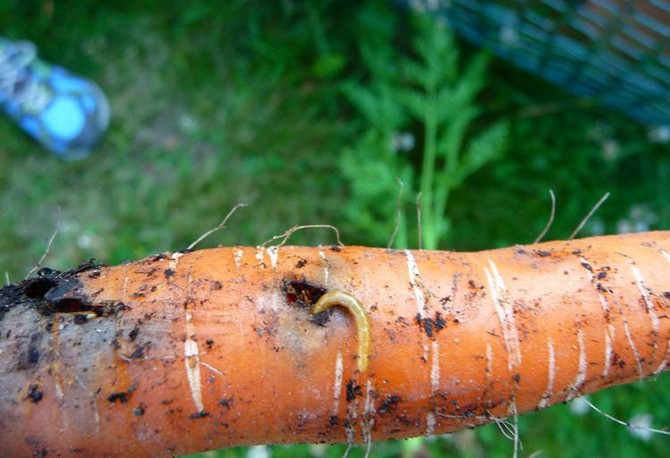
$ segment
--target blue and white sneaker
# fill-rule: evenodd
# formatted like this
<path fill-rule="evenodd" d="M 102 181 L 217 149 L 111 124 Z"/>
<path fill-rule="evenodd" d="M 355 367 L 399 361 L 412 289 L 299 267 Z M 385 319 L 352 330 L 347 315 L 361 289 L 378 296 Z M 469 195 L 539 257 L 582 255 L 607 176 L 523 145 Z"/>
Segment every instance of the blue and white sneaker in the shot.
<path fill-rule="evenodd" d="M 21 126 L 21 128 L 43 146 L 64 160 L 77 160 L 86 157 L 105 131 L 109 122 L 109 104 L 102 90 L 95 84 L 60 67 L 48 64 L 38 59 L 35 46 L 29 41 L 11 41 L 0 37 L 0 107 Z"/>

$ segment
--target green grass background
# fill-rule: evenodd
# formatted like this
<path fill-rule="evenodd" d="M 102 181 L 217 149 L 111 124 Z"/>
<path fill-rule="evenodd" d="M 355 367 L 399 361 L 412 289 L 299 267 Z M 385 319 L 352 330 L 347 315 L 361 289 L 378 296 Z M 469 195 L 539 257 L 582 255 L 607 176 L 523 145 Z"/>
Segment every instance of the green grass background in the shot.
<path fill-rule="evenodd" d="M 114 117 L 105 139 L 88 160 L 65 164 L 29 140 L 10 121 L 0 117 L 0 271 L 13 281 L 24 277 L 44 251 L 48 239 L 60 220 L 60 229 L 46 263 L 53 268 L 67 268 L 89 258 L 112 263 L 184 247 L 219 221 L 238 202 L 250 205 L 237 213 L 224 231 L 209 238 L 201 246 L 258 244 L 296 224 L 332 224 L 341 228 L 344 244 L 375 244 L 349 220 L 355 201 L 338 159 L 361 138 L 363 121 L 343 95 L 342 86 L 365 76 L 357 46 L 366 31 L 356 26 L 360 12 L 372 5 L 393 16 L 408 35 L 407 13 L 388 8 L 380 1 L 349 2 L 253 1 L 93 1 L 9 0 L 0 3 L 0 33 L 8 37 L 31 39 L 38 45 L 41 57 L 96 80 L 109 96 Z M 584 234 L 613 233 L 626 227 L 670 229 L 670 146 L 649 142 L 647 129 L 589 100 L 578 100 L 495 59 L 489 68 L 488 83 L 478 99 L 482 123 L 506 119 L 510 124 L 509 145 L 505 156 L 474 174 L 452 194 L 447 211 L 452 227 L 443 243 L 445 249 L 472 250 L 531 242 L 543 227 L 550 209 L 548 189 L 556 191 L 558 213 L 547 239 L 565 238 L 606 190 L 613 194 L 586 227 Z M 660 435 L 645 441 L 591 411 L 578 416 L 566 405 L 522 417 L 519 423 L 524 457 L 539 451 L 545 456 L 662 456 L 670 440 Z M 492 425 L 473 431 L 427 440 L 374 443 L 373 456 L 453 456 L 458 457 L 511 456 L 513 444 Z M 670 426 L 670 390 L 667 376 L 610 390 L 592 397 L 593 403 L 626 421 L 637 414 L 650 414 L 656 427 Z M 236 448 L 216 452 L 214 456 L 342 456 L 344 446 L 298 446 L 261 449 Z M 310 245 L 333 242 L 332 233 L 321 229 L 296 233 L 290 242 Z M 388 214 L 387 233 L 376 238 L 390 238 L 395 214 Z M 398 49 L 408 48 L 409 37 L 398 37 Z M 462 56 L 470 56 L 476 51 L 462 43 Z M 420 126 L 409 126 L 417 138 L 421 135 Z M 350 456 L 362 456 L 364 449 L 356 447 Z M 417 168 L 421 159 L 409 156 Z"/>

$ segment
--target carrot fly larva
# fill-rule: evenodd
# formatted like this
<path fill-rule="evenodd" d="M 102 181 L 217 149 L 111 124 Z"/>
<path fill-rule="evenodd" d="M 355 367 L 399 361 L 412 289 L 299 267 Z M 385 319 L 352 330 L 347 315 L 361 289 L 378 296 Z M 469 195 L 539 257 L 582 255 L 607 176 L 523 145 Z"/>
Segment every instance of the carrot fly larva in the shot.
<path fill-rule="evenodd" d="M 358 369 L 361 373 L 366 371 L 368 364 L 371 337 L 370 330 L 370 323 L 365 309 L 359 301 L 352 295 L 342 290 L 334 290 L 323 294 L 315 304 L 310 308 L 310 313 L 315 314 L 322 312 L 331 307 L 339 305 L 348 309 L 353 316 L 357 330 L 358 342 Z"/>

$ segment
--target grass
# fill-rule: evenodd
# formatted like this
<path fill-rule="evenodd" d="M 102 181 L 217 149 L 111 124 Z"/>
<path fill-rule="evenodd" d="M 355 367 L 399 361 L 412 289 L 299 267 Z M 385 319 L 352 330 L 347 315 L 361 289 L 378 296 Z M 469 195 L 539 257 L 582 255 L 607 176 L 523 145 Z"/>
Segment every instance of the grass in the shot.
<path fill-rule="evenodd" d="M 362 204 L 342 167 L 341 158 L 365 140 L 366 122 L 345 96 L 345 86 L 366 83 L 359 43 L 368 32 L 357 20 L 367 8 L 374 8 L 398 24 L 392 52 L 411 52 L 411 26 L 405 14 L 376 1 L 346 4 L 326 1 L 310 6 L 292 2 L 228 2 L 224 5 L 187 1 L 166 5 L 159 1 L 80 2 L 68 8 L 52 2 L 15 0 L 0 5 L 0 28 L 5 36 L 29 38 L 37 42 L 42 57 L 95 79 L 106 91 L 112 103 L 113 121 L 107 136 L 90 160 L 66 164 L 42 151 L 9 122 L 0 122 L 0 267 L 12 281 L 22 278 L 40 257 L 54 228 L 61 228 L 46 262 L 53 268 L 66 268 L 92 257 L 111 263 L 184 247 L 214 225 L 239 201 L 250 204 L 234 216 L 227 229 L 208 239 L 202 246 L 260 243 L 296 224 L 329 223 L 342 228 L 344 243 L 384 244 L 391 235 L 395 213 L 376 215 L 387 219 L 384 227 L 365 231 L 352 216 Z M 494 59 L 488 71 L 488 82 L 475 101 L 482 113 L 465 138 L 501 119 L 510 123 L 506 154 L 450 191 L 447 213 L 451 223 L 440 244 L 443 248 L 470 250 L 532 242 L 550 214 L 549 188 L 557 194 L 557 218 L 547 238 L 565 238 L 606 190 L 613 195 L 586 227 L 584 234 L 613 233 L 624 226 L 670 229 L 670 147 L 648 142 L 646 129 L 589 101 L 577 100 Z M 519 419 L 525 455 L 542 449 L 542 456 L 662 456 L 668 441 L 659 435 L 646 442 L 592 412 L 577 416 L 565 405 Z M 374 456 L 511 456 L 512 444 L 493 425 L 443 438 L 379 443 L 373 446 Z M 652 414 L 656 426 L 670 425 L 668 377 L 611 390 L 592 396 L 595 404 L 624 419 L 643 413 Z M 273 447 L 272 456 L 342 456 L 344 445 Z M 309 245 L 333 241 L 329 230 L 297 232 L 290 242 Z M 263 453 L 263 449 L 237 448 L 216 452 L 213 456 L 234 457 Z M 416 174 L 423 158 L 410 151 L 405 162 Z M 421 123 L 410 122 L 403 128 L 417 139 L 424 134 Z M 464 60 L 476 52 L 461 43 Z M 406 225 L 413 226 L 412 212 L 407 211 Z M 351 456 L 362 456 L 364 450 L 355 448 Z M 395 202 L 395 192 L 386 201 Z"/>

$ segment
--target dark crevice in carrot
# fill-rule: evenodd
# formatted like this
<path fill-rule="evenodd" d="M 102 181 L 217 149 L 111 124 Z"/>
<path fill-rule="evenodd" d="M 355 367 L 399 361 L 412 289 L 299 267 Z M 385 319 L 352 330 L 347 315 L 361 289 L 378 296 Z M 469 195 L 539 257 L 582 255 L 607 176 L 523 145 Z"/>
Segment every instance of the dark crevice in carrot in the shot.
<path fill-rule="evenodd" d="M 31 400 L 32 402 L 36 404 L 40 402 L 43 398 L 43 393 L 40 389 L 38 384 L 31 384 L 29 387 L 29 392 L 26 398 L 27 399 Z"/>
<path fill-rule="evenodd" d="M 6 312 L 20 304 L 27 304 L 37 310 L 44 315 L 50 315 L 57 312 L 71 313 L 92 311 L 100 316 L 109 314 L 123 309 L 122 304 L 109 304 L 93 307 L 91 298 L 82 291 L 82 284 L 78 277 L 82 273 L 88 272 L 89 278 L 95 278 L 99 273 L 99 269 L 105 265 L 97 264 L 92 259 L 69 271 L 59 271 L 45 267 L 40 269 L 35 276 L 7 286 L 0 288 L 0 321 Z"/>
<path fill-rule="evenodd" d="M 354 379 L 350 379 L 346 385 L 346 398 L 347 402 L 352 402 L 358 397 L 363 396 L 363 392 L 362 388 Z"/>
<path fill-rule="evenodd" d="M 117 401 L 122 404 L 128 403 L 130 396 L 134 393 L 138 386 L 137 384 L 133 384 L 126 389 L 126 390 L 118 392 L 113 392 L 107 396 L 107 401 L 113 404 L 117 402 Z"/>
<path fill-rule="evenodd" d="M 381 414 L 391 412 L 392 414 L 394 408 L 403 400 L 399 395 L 391 395 L 383 400 L 377 410 Z"/>
<path fill-rule="evenodd" d="M 319 298 L 326 293 L 326 289 L 309 282 L 303 278 L 298 279 L 286 279 L 284 282 L 284 290 L 289 304 L 294 304 L 301 308 L 309 308 L 318 301 Z"/>
<path fill-rule="evenodd" d="M 303 278 L 298 279 L 285 279 L 283 289 L 288 303 L 296 306 L 302 309 L 310 309 L 327 291 L 326 289 L 309 282 Z M 310 314 L 310 321 L 318 325 L 323 326 L 328 322 L 331 315 L 334 309 L 328 309 L 322 312 L 314 314 Z"/>

